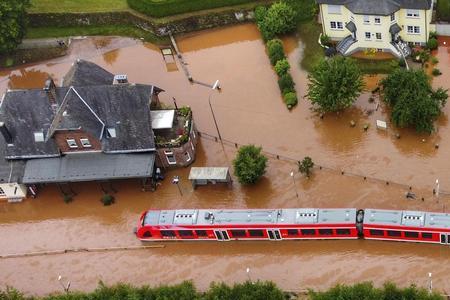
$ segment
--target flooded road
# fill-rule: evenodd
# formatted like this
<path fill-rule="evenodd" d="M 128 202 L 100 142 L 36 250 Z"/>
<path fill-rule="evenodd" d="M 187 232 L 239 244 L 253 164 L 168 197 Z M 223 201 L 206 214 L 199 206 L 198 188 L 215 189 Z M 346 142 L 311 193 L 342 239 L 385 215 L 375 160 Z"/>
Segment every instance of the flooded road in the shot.
<path fill-rule="evenodd" d="M 284 104 L 257 29 L 251 25 L 243 25 L 176 38 L 194 79 L 208 83 L 221 80 L 222 93 L 188 82 L 180 66 L 168 69 L 162 58 L 158 47 L 128 39 L 103 38 L 74 41 L 69 56 L 41 64 L 26 66 L 20 69 L 0 71 L 0 93 L 9 88 L 40 88 L 48 74 L 59 82 L 75 58 L 88 59 L 117 74 L 126 73 L 131 82 L 155 84 L 167 91 L 160 95 L 162 101 L 170 105 L 174 96 L 179 104 L 191 105 L 199 132 L 217 135 L 208 105 L 210 95 L 222 137 L 239 144 L 254 143 L 262 146 L 263 150 L 296 160 L 309 154 L 317 164 L 334 168 L 316 169 L 312 178 L 306 179 L 297 174 L 293 182 L 289 174 L 296 169 L 295 161 L 270 159 L 266 176 L 254 187 L 242 187 L 235 181 L 232 187 L 201 187 L 193 192 L 187 179 L 189 167 L 169 172 L 167 178 L 155 193 L 141 192 L 138 181 L 116 182 L 116 204 L 106 208 L 100 203 L 101 191 L 97 184 L 74 184 L 73 188 L 78 194 L 72 203 L 65 205 L 57 188 L 51 185 L 41 191 L 38 198 L 15 205 L 0 203 L 0 254 L 75 248 L 139 245 L 132 232 L 140 213 L 149 208 L 213 208 L 322 207 L 367 207 L 439 211 L 448 211 L 450 197 L 433 198 L 431 191 L 435 179 L 439 178 L 442 190 L 450 190 L 449 168 L 450 130 L 446 121 L 450 106 L 445 107 L 445 114 L 439 121 L 439 131 L 431 136 L 422 136 L 406 130 L 377 131 L 374 124 L 377 119 L 389 120 L 383 105 L 376 111 L 377 99 L 370 104 L 370 92 L 380 78 L 376 76 L 366 78 L 368 92 L 361 96 L 354 108 L 338 115 L 326 115 L 323 120 L 313 113 L 307 100 L 301 99 L 306 92 L 306 73 L 298 68 L 303 46 L 300 39 L 290 38 L 284 40 L 300 100 L 299 105 L 289 112 Z M 59 273 L 71 279 L 73 289 L 90 290 L 101 280 L 108 284 L 123 281 L 138 284 L 174 283 L 190 278 L 201 288 L 206 288 L 211 281 L 242 281 L 248 279 L 245 269 L 249 266 L 251 279 L 273 280 L 284 289 L 326 288 L 338 282 L 349 283 L 371 279 L 378 285 L 389 279 L 403 285 L 413 283 L 426 287 L 428 272 L 432 272 L 434 288 L 450 291 L 448 268 L 450 261 L 450 247 L 362 241 L 309 241 L 311 242 L 166 243 L 165 248 L 118 252 L 82 253 L 35 257 L 0 259 L 0 286 L 12 285 L 28 293 L 42 294 L 61 289 L 56 279 Z M 234 147 L 225 144 L 226 155 L 219 143 L 202 138 L 194 166 L 229 166 L 235 153 Z M 450 65 L 448 48 L 440 47 L 436 54 L 442 75 L 434 80 L 433 85 L 449 87 Z M 413 187 L 417 200 L 405 200 L 406 186 L 391 183 L 399 182 Z M 174 175 L 180 176 L 183 197 L 169 180 Z M 358 176 L 341 175 L 340 169 L 368 176 L 367 181 Z M 349 125 L 351 119 L 358 123 L 353 129 Z M 371 126 L 366 133 L 362 127 L 367 123 Z M 383 179 L 374 181 L 371 176 Z M 401 139 L 394 136 L 399 131 Z M 294 195 L 297 188 L 299 199 Z"/>

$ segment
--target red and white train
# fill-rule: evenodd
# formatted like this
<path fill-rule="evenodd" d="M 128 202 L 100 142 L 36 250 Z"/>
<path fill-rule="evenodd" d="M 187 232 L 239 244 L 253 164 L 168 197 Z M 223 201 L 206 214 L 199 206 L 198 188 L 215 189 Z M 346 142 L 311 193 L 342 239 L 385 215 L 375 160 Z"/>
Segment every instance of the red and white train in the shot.
<path fill-rule="evenodd" d="M 148 210 L 141 215 L 135 235 L 142 241 L 193 240 L 228 241 L 233 240 L 272 240 L 331 239 L 355 239 L 359 238 L 381 240 L 433 243 L 450 245 L 450 214 L 413 211 L 386 210 L 372 209 L 358 210 L 354 208 L 342 209 L 324 209 L 293 208 L 289 209 L 216 209 Z"/>

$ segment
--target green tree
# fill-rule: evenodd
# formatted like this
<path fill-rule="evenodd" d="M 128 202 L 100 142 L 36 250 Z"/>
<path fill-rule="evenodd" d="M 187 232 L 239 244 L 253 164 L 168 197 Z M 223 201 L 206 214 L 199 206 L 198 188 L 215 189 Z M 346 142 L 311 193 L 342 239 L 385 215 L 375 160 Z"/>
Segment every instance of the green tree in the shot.
<path fill-rule="evenodd" d="M 290 5 L 282 2 L 277 2 L 272 5 L 267 11 L 262 21 L 258 22 L 258 25 L 262 33 L 264 39 L 268 40 L 272 39 L 278 35 L 286 34 L 296 29 L 297 22 L 296 19 L 297 14 Z M 262 15 L 262 11 L 258 13 L 258 19 Z"/>
<path fill-rule="evenodd" d="M 308 77 L 309 81 L 308 86 L 308 91 L 307 95 L 312 103 L 317 106 L 319 111 L 324 112 L 333 112 L 342 110 L 351 106 L 363 90 L 364 84 L 361 73 L 354 60 L 340 56 L 335 57 L 327 60 L 323 60 L 318 63 Z"/>
<path fill-rule="evenodd" d="M 445 106 L 448 96 L 447 91 L 440 88 L 433 91 L 428 77 L 423 70 L 411 70 L 397 69 L 382 81 L 384 101 L 391 107 L 391 118 L 394 124 L 399 127 L 414 127 L 417 132 L 422 132 L 431 133 L 434 129 L 434 122 L 441 113 L 442 108 Z"/>
<path fill-rule="evenodd" d="M 262 148 L 251 145 L 247 145 L 239 148 L 237 155 L 233 163 L 235 175 L 237 176 L 240 183 L 243 184 L 252 184 L 256 183 L 259 179 L 265 172 L 267 162 L 267 158 L 263 155 L 261 153 Z"/>
<path fill-rule="evenodd" d="M 0 54 L 4 54 L 9 53 L 14 50 L 21 41 L 25 34 L 26 16 L 26 8 L 30 5 L 30 0 L 1 0 L 0 3 Z"/>
<path fill-rule="evenodd" d="M 306 177 L 310 177 L 313 166 L 314 168 L 314 163 L 310 157 L 306 156 L 301 162 L 299 160 L 298 165 L 299 172 L 306 176 Z"/>
<path fill-rule="evenodd" d="M 279 77 L 283 76 L 285 74 L 289 71 L 290 67 L 290 65 L 287 59 L 282 59 L 277 61 L 274 67 L 275 71 Z"/>
<path fill-rule="evenodd" d="M 267 48 L 268 54 L 271 64 L 275 66 L 278 61 L 284 59 L 285 59 L 285 57 L 283 45 L 282 41 L 279 39 L 272 39 L 267 42 Z"/>

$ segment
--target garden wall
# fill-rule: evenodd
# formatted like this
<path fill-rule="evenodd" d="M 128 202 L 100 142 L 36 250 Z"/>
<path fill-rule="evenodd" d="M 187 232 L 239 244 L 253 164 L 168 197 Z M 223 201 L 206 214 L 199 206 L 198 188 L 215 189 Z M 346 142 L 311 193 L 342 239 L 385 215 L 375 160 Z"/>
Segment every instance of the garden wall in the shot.
<path fill-rule="evenodd" d="M 138 26 L 159 36 L 164 36 L 172 32 L 173 34 L 182 33 L 223 26 L 236 24 L 249 21 L 253 19 L 253 11 L 244 11 L 228 10 L 223 12 L 192 16 L 164 22 L 153 20 L 149 18 L 145 18 L 128 11 L 120 12 L 90 13 L 35 13 L 29 14 L 29 26 L 34 27 L 47 27 L 51 26 L 58 27 L 101 25 L 118 25 L 125 24 Z"/>

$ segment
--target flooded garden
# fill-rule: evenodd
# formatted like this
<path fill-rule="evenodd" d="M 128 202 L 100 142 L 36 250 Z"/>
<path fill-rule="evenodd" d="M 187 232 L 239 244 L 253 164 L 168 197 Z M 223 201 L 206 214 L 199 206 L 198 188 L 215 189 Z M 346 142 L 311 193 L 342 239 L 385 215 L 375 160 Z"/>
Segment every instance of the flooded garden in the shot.
<path fill-rule="evenodd" d="M 189 105 L 192 109 L 197 128 L 202 134 L 193 166 L 231 166 L 236 150 L 235 145 L 251 144 L 260 145 L 270 158 L 266 175 L 255 186 L 245 187 L 234 182 L 232 188 L 224 186 L 207 186 L 193 190 L 188 180 L 189 168 L 167 171 L 166 178 L 155 192 L 141 192 L 139 181 L 114 182 L 117 203 L 105 208 L 99 200 L 102 193 L 98 183 L 77 183 L 72 186 L 77 193 L 72 203 L 65 204 L 57 187 L 50 185 L 41 190 L 37 198 L 17 204 L 0 203 L 0 255 L 62 249 L 112 247 L 141 245 L 132 233 L 141 212 L 149 208 L 240 208 L 341 207 L 450 211 L 450 179 L 447 175 L 450 168 L 450 128 L 447 117 L 450 112 L 450 105 L 446 106 L 433 135 L 420 135 L 409 129 L 398 130 L 390 125 L 387 110 L 379 98 L 369 101 L 381 75 L 372 75 L 365 78 L 366 90 L 351 109 L 339 114 L 327 114 L 322 118 L 312 111 L 310 102 L 304 97 L 307 90 L 307 73 L 299 67 L 305 46 L 300 36 L 283 39 L 299 99 L 298 105 L 289 112 L 283 100 L 257 27 L 249 24 L 208 31 L 177 37 L 178 46 L 194 78 L 210 84 L 220 80 L 221 92 L 188 81 L 180 64 L 166 64 L 157 46 L 126 38 L 91 38 L 74 40 L 67 56 L 38 64 L 0 71 L 0 93 L 7 89 L 42 88 L 47 76 L 52 76 L 58 84 L 76 58 L 89 60 L 116 74 L 127 74 L 130 82 L 152 84 L 166 90 L 159 95 L 162 102 L 172 106 L 174 97 L 179 105 Z M 60 274 L 71 280 L 73 290 L 89 290 L 95 288 L 99 280 L 109 284 L 121 281 L 136 284 L 161 284 L 193 280 L 199 288 L 205 288 L 213 281 L 272 280 L 285 290 L 323 289 L 338 283 L 351 283 L 368 280 L 378 284 L 391 280 L 402 285 L 415 284 L 426 287 L 429 271 L 433 273 L 433 284 L 436 289 L 450 291 L 447 266 L 450 262 L 450 248 L 436 245 L 359 241 L 234 242 L 224 243 L 164 243 L 162 248 L 122 251 L 82 252 L 43 256 L 0 258 L 0 286 L 11 285 L 27 293 L 44 294 L 61 289 L 56 279 Z M 438 66 L 443 74 L 433 79 L 433 86 L 450 88 L 450 40 L 439 39 L 440 47 L 434 54 L 439 60 Z M 296 162 L 309 155 L 318 166 L 309 180 L 298 174 L 292 179 L 290 172 L 297 169 Z M 218 136 L 208 102 L 210 96 L 224 146 L 213 138 Z M 432 194 L 435 179 L 440 181 L 441 191 L 439 199 Z M 182 196 L 170 180 L 175 175 L 180 177 Z M 377 130 L 376 120 L 388 121 L 388 130 Z M 405 194 L 410 186 L 418 198 L 406 200 Z"/>

